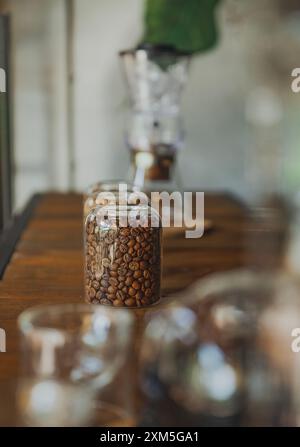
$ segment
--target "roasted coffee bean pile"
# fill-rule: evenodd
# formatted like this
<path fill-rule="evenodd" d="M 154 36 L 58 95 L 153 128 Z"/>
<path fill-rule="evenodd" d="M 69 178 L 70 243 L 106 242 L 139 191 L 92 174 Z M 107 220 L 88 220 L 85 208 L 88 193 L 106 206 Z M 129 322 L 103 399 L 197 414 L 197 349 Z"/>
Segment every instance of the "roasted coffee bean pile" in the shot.
<path fill-rule="evenodd" d="M 99 228 L 94 218 L 87 220 L 85 232 L 85 248 L 86 298 L 89 303 L 118 306 L 135 307 L 149 306 L 160 299 L 161 246 L 160 228 L 154 228 L 138 226 L 134 228 L 130 227 Z"/>

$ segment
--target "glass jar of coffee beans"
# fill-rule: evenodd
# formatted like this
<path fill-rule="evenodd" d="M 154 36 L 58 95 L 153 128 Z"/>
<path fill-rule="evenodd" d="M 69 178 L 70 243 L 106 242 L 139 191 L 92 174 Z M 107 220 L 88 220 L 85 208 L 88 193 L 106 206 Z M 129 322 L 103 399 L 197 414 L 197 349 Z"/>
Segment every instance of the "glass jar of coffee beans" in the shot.
<path fill-rule="evenodd" d="M 127 203 L 127 200 L 129 195 L 134 192 L 138 191 L 138 187 L 134 186 L 133 184 L 129 183 L 124 180 L 110 180 L 103 182 L 98 182 L 92 185 L 84 192 L 83 197 L 83 208 L 84 220 L 91 210 L 99 205 L 108 205 L 120 202 L 119 201 L 119 194 L 123 194 L 123 197 Z M 126 189 L 124 192 L 124 187 Z"/>
<path fill-rule="evenodd" d="M 99 206 L 90 211 L 86 219 L 85 226 L 85 261 L 86 301 L 90 303 L 108 305 L 119 307 L 142 307 L 151 305 L 157 302 L 160 298 L 161 266 L 161 222 L 159 216 L 154 209 L 146 205 L 124 206 Z"/>

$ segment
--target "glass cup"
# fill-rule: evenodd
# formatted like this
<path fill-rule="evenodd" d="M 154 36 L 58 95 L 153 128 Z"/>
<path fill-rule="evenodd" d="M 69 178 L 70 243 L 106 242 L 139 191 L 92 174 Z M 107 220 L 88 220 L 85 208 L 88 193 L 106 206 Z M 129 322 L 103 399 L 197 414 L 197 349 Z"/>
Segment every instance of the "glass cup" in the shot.
<path fill-rule="evenodd" d="M 141 382 L 142 390 L 147 399 L 147 405 L 142 413 L 142 424 L 150 424 L 200 426 L 282 426 L 299 425 L 300 373 L 300 358 L 297 352 L 297 337 L 300 333 L 300 288 L 299 281 L 282 274 L 266 274 L 247 271 L 236 271 L 212 276 L 199 282 L 185 293 L 181 301 L 158 313 L 148 324 L 141 353 Z M 149 414 L 156 418 L 149 421 Z"/>
<path fill-rule="evenodd" d="M 96 417 L 98 425 L 105 425 L 108 419 L 112 419 L 112 406 L 107 402 L 101 402 L 102 389 L 112 383 L 117 374 L 124 365 L 131 339 L 131 333 L 133 318 L 126 310 L 102 308 L 83 304 L 54 305 L 40 306 L 27 310 L 20 315 L 18 322 L 22 336 L 23 368 L 23 379 L 18 390 L 19 407 L 26 420 L 44 426 L 45 422 L 52 425 L 77 425 L 89 423 Z M 63 414 L 65 410 L 70 412 L 65 418 L 58 416 Z M 115 413 L 122 412 L 122 408 L 116 408 Z M 81 406 L 76 405 L 80 400 Z"/>

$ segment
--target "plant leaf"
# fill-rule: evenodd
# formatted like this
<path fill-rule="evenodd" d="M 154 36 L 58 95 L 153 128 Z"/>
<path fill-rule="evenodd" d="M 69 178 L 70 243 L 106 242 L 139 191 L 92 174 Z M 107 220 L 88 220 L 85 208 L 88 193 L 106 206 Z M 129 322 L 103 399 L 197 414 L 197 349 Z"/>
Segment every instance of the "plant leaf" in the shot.
<path fill-rule="evenodd" d="M 221 0 L 146 0 L 145 21 L 145 30 L 144 41 L 153 44 L 164 44 L 171 45 L 180 50 L 194 53 L 204 51 L 210 48 L 216 44 L 218 37 L 217 29 L 215 21 L 215 9 L 217 5 Z"/>

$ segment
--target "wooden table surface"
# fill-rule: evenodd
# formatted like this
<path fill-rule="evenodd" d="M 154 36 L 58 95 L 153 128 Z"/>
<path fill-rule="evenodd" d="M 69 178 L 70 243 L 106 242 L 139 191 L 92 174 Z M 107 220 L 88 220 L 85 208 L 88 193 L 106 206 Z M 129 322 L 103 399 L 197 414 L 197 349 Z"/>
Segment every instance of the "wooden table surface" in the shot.
<path fill-rule="evenodd" d="M 8 264 L 0 284 L 0 327 L 6 331 L 7 343 L 7 353 L 0 353 L 0 382 L 20 375 L 20 355 L 19 336 L 17 328 L 17 318 L 22 311 L 32 306 L 40 304 L 83 302 L 84 279 L 83 274 L 82 197 L 78 194 L 64 194 L 50 193 L 41 196 Z M 247 219 L 246 210 L 239 202 L 224 194 L 205 194 L 205 218 L 211 222 L 211 226 L 200 239 L 185 239 L 183 235 L 163 238 L 163 255 L 162 300 L 156 307 L 161 305 L 166 297 L 183 289 L 202 276 L 215 272 L 235 268 L 244 264 L 244 238 Z M 133 310 L 138 316 L 140 310 Z"/>
<path fill-rule="evenodd" d="M 19 365 L 19 342 L 16 321 L 19 314 L 28 307 L 40 304 L 77 302 L 83 301 L 83 283 L 82 214 L 82 196 L 75 194 L 53 194 L 42 195 L 20 240 L 0 282 L 0 327 L 6 331 L 7 339 L 7 353 L 0 353 L 0 380 L 17 376 Z M 162 297 L 167 296 L 184 288 L 198 278 L 216 271 L 227 270 L 242 265 L 244 260 L 243 248 L 245 223 L 245 209 L 239 203 L 229 196 L 220 194 L 205 194 L 205 218 L 211 220 L 212 226 L 201 239 L 185 239 L 184 236 L 163 239 L 163 268 Z"/>

